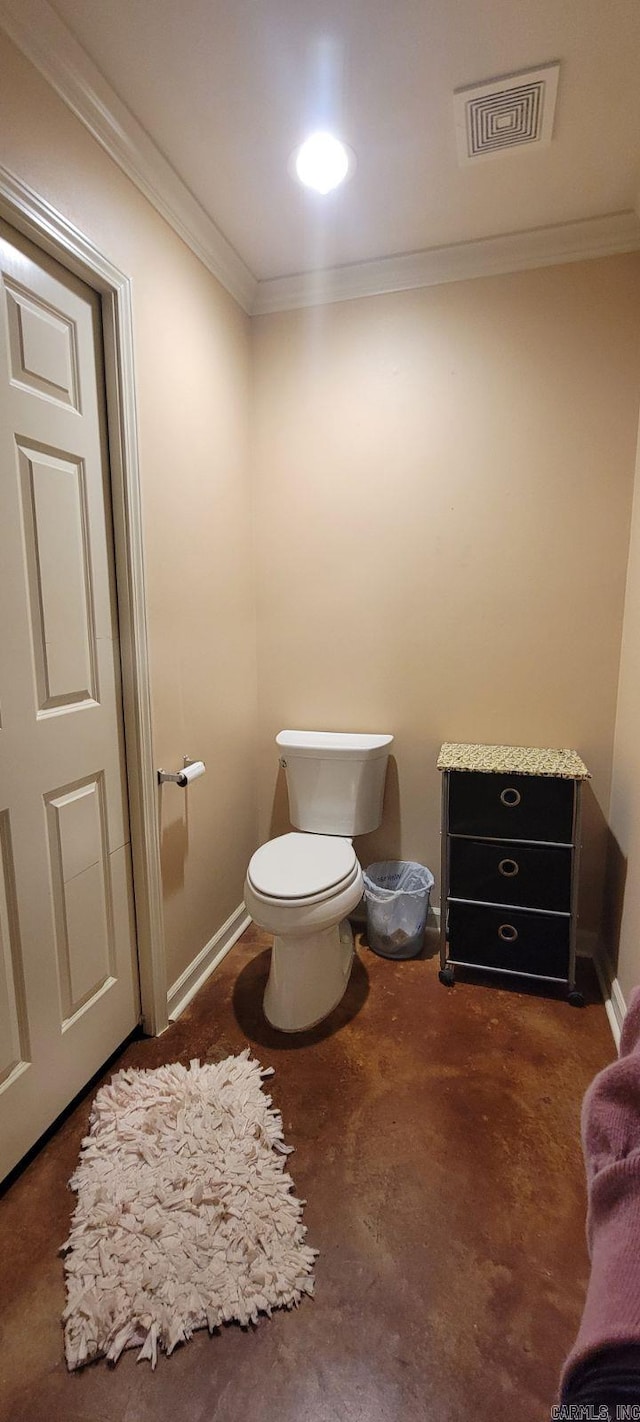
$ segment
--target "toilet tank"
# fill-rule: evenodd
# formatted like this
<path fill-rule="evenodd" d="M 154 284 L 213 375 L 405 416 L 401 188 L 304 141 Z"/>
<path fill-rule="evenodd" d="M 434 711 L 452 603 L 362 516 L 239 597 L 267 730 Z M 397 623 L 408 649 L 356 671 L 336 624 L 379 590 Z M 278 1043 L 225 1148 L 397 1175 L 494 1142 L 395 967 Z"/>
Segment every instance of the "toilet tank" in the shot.
<path fill-rule="evenodd" d="M 388 734 L 362 734 L 284 730 L 277 735 L 276 742 L 280 750 L 281 762 L 286 772 L 291 822 L 295 828 L 308 832 L 351 837 L 373 831 L 381 822 L 385 775 L 393 736 Z"/>

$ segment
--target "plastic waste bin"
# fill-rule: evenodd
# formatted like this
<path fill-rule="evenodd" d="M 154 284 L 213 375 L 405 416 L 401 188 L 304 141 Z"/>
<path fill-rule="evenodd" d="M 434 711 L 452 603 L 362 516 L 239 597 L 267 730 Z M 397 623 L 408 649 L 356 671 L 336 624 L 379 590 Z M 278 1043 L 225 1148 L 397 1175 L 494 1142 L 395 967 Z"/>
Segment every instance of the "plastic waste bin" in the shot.
<path fill-rule="evenodd" d="M 388 958 L 405 959 L 416 956 L 422 949 L 430 894 L 435 878 L 428 868 L 418 863 L 406 861 L 381 861 L 369 865 L 363 875 L 367 915 L 367 937 L 369 945 L 378 955 Z"/>

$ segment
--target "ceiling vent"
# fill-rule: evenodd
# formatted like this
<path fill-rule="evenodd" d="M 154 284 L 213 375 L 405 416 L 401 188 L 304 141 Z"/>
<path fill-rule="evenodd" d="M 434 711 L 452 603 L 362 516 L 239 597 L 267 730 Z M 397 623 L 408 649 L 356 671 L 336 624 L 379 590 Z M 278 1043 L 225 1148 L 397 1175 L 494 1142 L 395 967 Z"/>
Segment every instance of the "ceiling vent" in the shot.
<path fill-rule="evenodd" d="M 463 165 L 485 158 L 493 158 L 513 149 L 525 146 L 547 146 L 551 140 L 560 64 L 553 63 L 534 70 L 525 71 L 454 92 L 454 106 L 459 163 Z"/>

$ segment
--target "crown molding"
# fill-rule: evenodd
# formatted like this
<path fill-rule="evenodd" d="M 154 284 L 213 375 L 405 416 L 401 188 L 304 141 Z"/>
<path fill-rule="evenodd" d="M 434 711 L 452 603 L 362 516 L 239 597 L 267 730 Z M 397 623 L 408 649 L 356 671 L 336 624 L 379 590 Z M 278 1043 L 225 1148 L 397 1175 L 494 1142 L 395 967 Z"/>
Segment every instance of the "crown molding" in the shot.
<path fill-rule="evenodd" d="M 640 218 L 633 210 L 602 217 L 457 244 L 315 272 L 258 282 L 252 314 L 259 315 L 417 288 L 640 250 Z"/>
<path fill-rule="evenodd" d="M 316 305 L 610 255 L 640 249 L 640 211 L 627 211 L 602 217 L 445 246 L 319 271 L 258 281 L 110 85 L 46 0 L 0 0 L 0 25 L 107 152 L 207 268 L 251 316 Z"/>
<path fill-rule="evenodd" d="M 254 276 L 126 106 L 118 97 L 85 51 L 46 0 L 0 0 L 0 25 L 83 123 L 94 137 L 208 269 L 248 313 L 253 309 L 257 282 Z"/>

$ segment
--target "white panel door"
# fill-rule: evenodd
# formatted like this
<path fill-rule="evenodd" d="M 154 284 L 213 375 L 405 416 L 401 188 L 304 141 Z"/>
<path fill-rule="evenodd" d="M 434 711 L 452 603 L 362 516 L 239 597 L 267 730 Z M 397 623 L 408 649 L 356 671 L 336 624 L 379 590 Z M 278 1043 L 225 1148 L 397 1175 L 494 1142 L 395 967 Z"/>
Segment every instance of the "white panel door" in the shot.
<path fill-rule="evenodd" d="M 137 1024 L 139 1009 L 107 450 L 99 300 L 94 292 L 0 222 L 0 1179 L 8 1172 Z"/>

